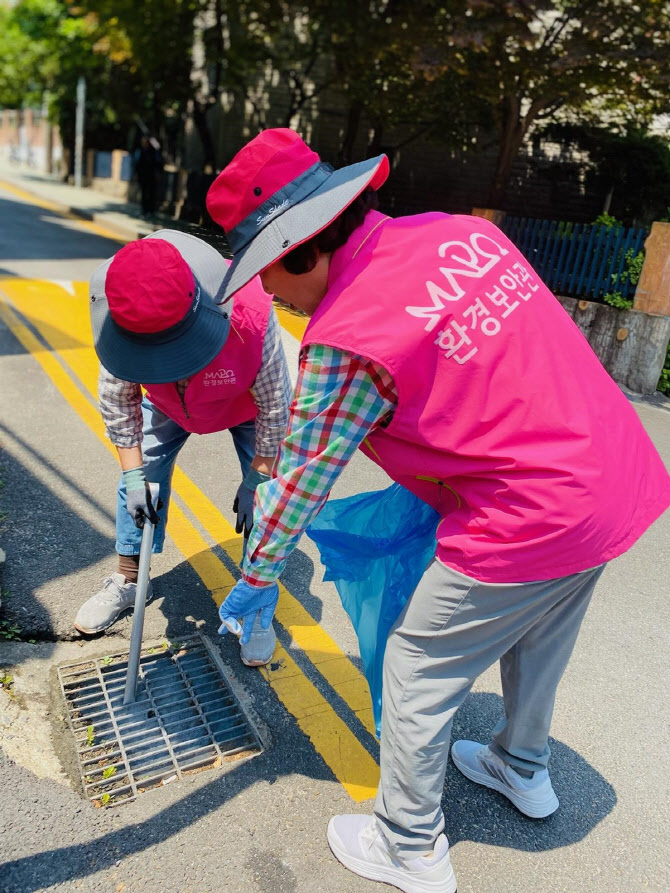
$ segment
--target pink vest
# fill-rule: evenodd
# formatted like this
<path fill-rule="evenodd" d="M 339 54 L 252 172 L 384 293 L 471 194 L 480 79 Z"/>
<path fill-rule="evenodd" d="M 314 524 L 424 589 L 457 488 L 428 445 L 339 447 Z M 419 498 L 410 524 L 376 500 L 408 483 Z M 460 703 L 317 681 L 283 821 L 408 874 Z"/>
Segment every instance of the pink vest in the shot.
<path fill-rule="evenodd" d="M 255 278 L 235 295 L 229 334 L 223 348 L 211 363 L 190 379 L 182 402 L 175 383 L 146 385 L 147 396 L 153 404 L 188 431 L 203 434 L 224 430 L 255 418 L 257 407 L 250 393 L 250 389 L 260 369 L 264 339 L 272 306 L 272 298 L 262 290 L 259 279 Z"/>
<path fill-rule="evenodd" d="M 370 435 L 363 450 L 393 478 L 436 508 L 443 517 L 438 528 L 438 557 L 448 566 L 485 582 L 521 582 L 555 578 L 594 567 L 626 551 L 670 503 L 670 477 L 631 405 L 603 368 L 582 334 L 513 244 L 492 223 L 480 218 L 432 213 L 393 220 L 373 212 L 331 260 L 327 293 L 308 325 L 302 344 L 322 343 L 372 359 L 388 369 L 397 387 L 398 405 L 390 425 Z"/>

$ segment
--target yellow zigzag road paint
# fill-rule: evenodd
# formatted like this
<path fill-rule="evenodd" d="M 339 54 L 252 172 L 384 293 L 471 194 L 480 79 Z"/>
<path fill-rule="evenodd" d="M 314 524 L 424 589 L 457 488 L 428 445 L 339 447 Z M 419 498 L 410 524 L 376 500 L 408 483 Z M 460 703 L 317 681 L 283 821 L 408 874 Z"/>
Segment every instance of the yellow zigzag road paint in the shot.
<path fill-rule="evenodd" d="M 372 758 L 284 649 L 277 647 L 279 670 L 263 670 L 270 684 L 353 799 L 362 800 L 374 795 L 378 781 L 378 767 Z M 53 282 L 10 279 L 2 282 L 3 289 L 91 394 L 95 393 L 98 363 L 91 345 L 86 283 L 74 283 L 73 293 Z M 314 665 L 370 732 L 374 730 L 369 694 L 364 678 L 328 635 L 284 587 L 280 586 L 281 595 L 276 617 Z M 236 581 L 177 505 L 171 508 L 170 533 L 177 546 L 187 558 L 219 604 Z M 104 435 L 104 426 L 97 411 L 75 386 L 59 362 L 10 311 L 0 305 L 0 314 L 18 339 L 35 357 L 66 399 L 113 454 L 114 449 Z M 238 562 L 241 555 L 241 538 L 201 490 L 177 467 L 172 487 L 212 537 Z M 61 327 L 67 319 L 67 333 Z M 303 321 L 287 313 L 292 320 Z"/>

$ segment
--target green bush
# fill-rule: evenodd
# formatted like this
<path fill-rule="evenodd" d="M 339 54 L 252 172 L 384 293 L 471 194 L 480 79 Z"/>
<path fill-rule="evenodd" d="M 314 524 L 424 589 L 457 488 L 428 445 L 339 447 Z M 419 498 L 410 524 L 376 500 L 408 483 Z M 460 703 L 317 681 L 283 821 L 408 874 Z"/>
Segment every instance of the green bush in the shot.
<path fill-rule="evenodd" d="M 593 225 L 603 225 L 608 227 L 619 228 L 623 226 L 622 222 L 615 217 L 607 213 L 603 212 L 593 221 Z"/>
<path fill-rule="evenodd" d="M 624 268 L 618 282 L 623 283 L 630 281 L 631 285 L 637 285 L 640 277 L 644 261 L 644 251 L 641 251 L 636 254 L 632 248 L 626 252 Z M 631 309 L 633 305 L 633 300 L 624 299 L 620 291 L 612 291 L 603 295 L 604 302 L 618 309 Z M 611 278 L 612 285 L 617 278 L 614 274 Z M 609 215 L 600 215 L 601 218 Z"/>

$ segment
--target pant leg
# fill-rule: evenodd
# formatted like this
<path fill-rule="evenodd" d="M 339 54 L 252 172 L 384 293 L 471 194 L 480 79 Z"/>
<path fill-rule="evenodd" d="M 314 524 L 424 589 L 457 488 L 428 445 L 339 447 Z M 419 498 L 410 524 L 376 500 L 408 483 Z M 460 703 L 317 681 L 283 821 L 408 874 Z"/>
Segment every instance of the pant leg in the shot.
<path fill-rule="evenodd" d="M 145 398 L 142 403 L 143 423 L 143 435 L 142 450 L 147 481 L 158 483 L 163 506 L 158 512 L 161 522 L 156 526 L 152 550 L 154 554 L 162 552 L 167 521 L 173 468 L 179 451 L 189 436 L 188 432 L 162 412 Z M 137 555 L 140 551 L 142 530 L 137 528 L 126 509 L 126 492 L 122 474 L 117 495 L 116 534 L 116 550 L 119 555 Z"/>
<path fill-rule="evenodd" d="M 597 581 L 605 565 L 580 575 L 572 592 L 556 604 L 508 651 L 503 655 L 500 662 L 505 714 L 494 730 L 490 748 L 512 767 L 535 771 L 546 768 L 550 754 L 548 739 L 557 688 L 566 668 Z"/>
<path fill-rule="evenodd" d="M 236 452 L 240 463 L 242 478 L 244 478 L 251 467 L 252 461 L 255 455 L 255 423 L 253 419 L 249 421 L 242 423 L 229 429 L 231 434 Z"/>
<path fill-rule="evenodd" d="M 381 779 L 374 811 L 388 840 L 400 856 L 408 857 L 431 850 L 444 825 L 441 803 L 453 717 L 478 676 L 513 647 L 548 612 L 582 585 L 584 575 L 578 574 L 552 581 L 510 584 L 484 584 L 434 561 L 428 568 L 387 640 L 384 668 L 380 761 Z M 553 650 L 566 651 L 561 632 L 555 639 L 545 638 L 546 660 L 551 660 Z"/>

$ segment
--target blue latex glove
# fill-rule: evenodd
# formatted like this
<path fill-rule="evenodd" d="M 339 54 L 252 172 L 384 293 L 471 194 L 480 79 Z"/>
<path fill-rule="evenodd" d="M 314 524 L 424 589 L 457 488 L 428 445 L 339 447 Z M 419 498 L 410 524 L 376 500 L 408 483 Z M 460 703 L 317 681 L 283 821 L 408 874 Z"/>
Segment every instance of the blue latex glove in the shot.
<path fill-rule="evenodd" d="M 245 539 L 249 537 L 253 523 L 253 511 L 255 491 L 258 484 L 271 480 L 269 476 L 253 468 L 249 471 L 238 489 L 233 506 L 233 510 L 236 514 L 236 525 L 235 529 L 237 533 L 244 533 Z"/>
<path fill-rule="evenodd" d="M 279 592 L 277 583 L 262 587 L 252 586 L 241 578 L 219 608 L 219 616 L 222 622 L 218 633 L 222 635 L 229 631 L 239 636 L 242 644 L 247 644 L 251 635 L 255 615 L 260 611 L 260 624 L 263 629 L 269 629 L 278 600 Z M 239 622 L 240 618 L 245 621 L 242 627 Z"/>

